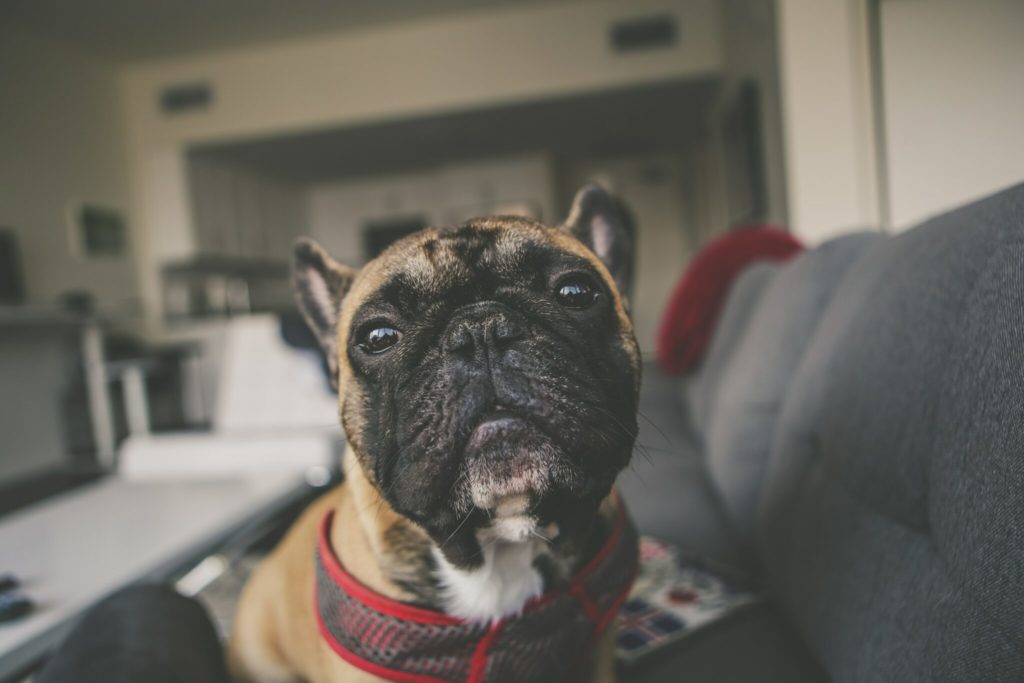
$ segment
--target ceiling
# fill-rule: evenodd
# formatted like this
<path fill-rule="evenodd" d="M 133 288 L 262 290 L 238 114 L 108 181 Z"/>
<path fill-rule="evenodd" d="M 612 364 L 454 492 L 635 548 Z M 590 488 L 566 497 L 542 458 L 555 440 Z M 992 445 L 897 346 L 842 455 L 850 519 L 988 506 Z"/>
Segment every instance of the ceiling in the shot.
<path fill-rule="evenodd" d="M 375 25 L 421 19 L 468 11 L 483 11 L 506 6 L 534 4 L 545 0 L 0 0 L 0 23 L 11 22 L 118 62 L 142 61 L 171 56 L 295 38 L 320 33 L 363 28 Z"/>
<path fill-rule="evenodd" d="M 717 88 L 716 78 L 670 81 L 601 92 L 428 117 L 198 147 L 191 150 L 193 154 L 252 169 L 258 173 L 302 183 L 415 170 L 447 163 L 539 151 L 565 157 L 586 157 L 679 150 L 701 133 Z"/>

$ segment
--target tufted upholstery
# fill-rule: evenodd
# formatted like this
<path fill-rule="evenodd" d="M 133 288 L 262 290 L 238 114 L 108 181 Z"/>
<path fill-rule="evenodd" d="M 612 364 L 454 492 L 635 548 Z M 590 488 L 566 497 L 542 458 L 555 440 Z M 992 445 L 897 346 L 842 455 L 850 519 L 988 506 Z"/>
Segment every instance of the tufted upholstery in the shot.
<path fill-rule="evenodd" d="M 878 233 L 855 233 L 829 242 L 802 255 L 784 267 L 765 285 L 764 290 L 726 365 L 718 374 L 717 388 L 709 398 L 715 404 L 707 411 L 705 445 L 706 464 L 741 537 L 750 541 L 772 439 L 789 383 L 822 314 L 846 270 L 873 242 L 885 239 Z"/>
<path fill-rule="evenodd" d="M 790 382 L 773 440 L 758 522 L 758 545 L 773 593 L 836 681 L 1024 681 L 1024 189 L 1023 185 L 935 219 L 899 237 L 874 241 L 844 275 Z"/>
<path fill-rule="evenodd" d="M 743 338 L 745 330 L 758 306 L 761 298 L 780 269 L 779 263 L 759 262 L 752 265 L 737 277 L 729 292 L 702 363 L 692 376 L 683 383 L 683 398 L 689 412 L 692 425 L 698 437 L 705 440 L 723 377 L 730 365 L 736 348 Z"/>
<path fill-rule="evenodd" d="M 707 358 L 709 365 L 687 381 L 682 392 L 710 489 L 723 504 L 739 557 L 751 553 L 783 624 L 791 625 L 825 672 L 797 674 L 795 668 L 762 667 L 759 680 L 889 681 L 1024 681 L 1024 184 L 937 218 L 898 236 L 854 235 L 825 244 L 765 276 L 749 272 L 748 289 L 731 295 Z M 769 633 L 755 636 L 707 638 L 727 651 L 751 652 Z M 801 655 L 791 647 L 789 665 Z"/>

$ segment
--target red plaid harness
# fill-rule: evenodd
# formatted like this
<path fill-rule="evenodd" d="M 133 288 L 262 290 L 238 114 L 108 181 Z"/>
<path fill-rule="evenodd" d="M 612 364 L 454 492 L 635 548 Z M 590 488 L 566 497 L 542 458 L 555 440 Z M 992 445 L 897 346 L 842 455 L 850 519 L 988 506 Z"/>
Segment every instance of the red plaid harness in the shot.
<path fill-rule="evenodd" d="M 503 683 L 517 681 L 576 681 L 588 676 L 591 647 L 614 617 L 630 590 L 637 568 L 637 537 L 620 500 L 613 529 L 601 550 L 572 579 L 567 589 L 549 592 L 528 602 L 521 615 L 490 623 L 475 623 L 387 598 L 366 587 L 346 571 L 328 543 L 333 512 L 326 515 L 320 526 L 316 564 L 315 608 L 322 636 L 336 653 L 353 666 L 387 680 L 414 683 Z"/>

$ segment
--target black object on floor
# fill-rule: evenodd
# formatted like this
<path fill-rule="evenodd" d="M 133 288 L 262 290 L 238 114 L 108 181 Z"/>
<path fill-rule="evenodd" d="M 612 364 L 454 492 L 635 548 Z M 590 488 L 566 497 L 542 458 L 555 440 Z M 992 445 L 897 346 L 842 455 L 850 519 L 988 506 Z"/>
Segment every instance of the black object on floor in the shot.
<path fill-rule="evenodd" d="M 225 665 L 221 646 L 210 620 L 200 604 L 164 586 L 144 585 L 123 589 L 89 610 L 36 678 L 36 683 L 212 683 L 226 683 L 230 680 Z"/>
<path fill-rule="evenodd" d="M 30 613 L 34 607 L 32 600 L 25 596 L 12 590 L 0 593 L 0 623 L 4 623 L 16 620 Z"/>
<path fill-rule="evenodd" d="M 19 580 L 12 574 L 7 573 L 0 575 L 0 593 L 5 593 L 19 587 Z"/>

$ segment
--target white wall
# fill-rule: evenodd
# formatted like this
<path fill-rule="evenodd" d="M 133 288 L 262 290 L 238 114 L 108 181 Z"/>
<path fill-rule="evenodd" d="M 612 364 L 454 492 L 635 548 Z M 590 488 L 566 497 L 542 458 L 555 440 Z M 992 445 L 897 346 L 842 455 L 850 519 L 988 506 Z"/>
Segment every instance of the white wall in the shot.
<path fill-rule="evenodd" d="M 881 222 L 876 136 L 871 79 L 867 0 L 776 0 L 776 19 L 778 33 L 789 221 L 792 231 L 812 245 L 851 229 L 879 226 Z"/>
<path fill-rule="evenodd" d="M 142 245 L 140 270 L 151 322 L 158 327 L 159 309 L 156 269 L 164 259 L 187 254 L 194 249 L 182 152 L 188 144 L 259 135 L 277 135 L 311 129 L 417 116 L 676 78 L 716 74 L 721 60 L 718 36 L 718 12 L 714 0 L 595 0 L 586 3 L 556 2 L 475 13 L 351 33 L 322 36 L 255 49 L 243 49 L 141 65 L 128 69 L 123 82 L 129 120 L 136 215 L 151 239 Z M 681 31 L 681 42 L 668 49 L 624 55 L 615 54 L 608 44 L 608 26 L 613 20 L 664 12 L 676 15 Z M 208 82 L 215 91 L 213 105 L 204 111 L 173 117 L 162 116 L 155 103 L 160 89 L 172 83 Z"/>
<path fill-rule="evenodd" d="M 73 202 L 86 200 L 102 206 L 125 210 L 129 208 L 127 154 L 117 80 L 113 68 L 75 50 L 9 26 L 0 26 L 0 226 L 13 227 L 19 237 L 30 302 L 51 305 L 58 294 L 71 288 L 90 290 L 103 305 L 130 305 L 136 291 L 134 267 L 130 258 L 84 260 L 72 246 L 68 214 Z M 129 221 L 129 250 L 137 233 Z"/>
<path fill-rule="evenodd" d="M 132 68 L 125 79 L 133 118 L 156 140 L 213 140 L 370 121 L 551 96 L 714 71 L 720 62 L 715 0 L 594 0 L 590 2 L 556 2 L 449 16 L 442 18 L 191 57 L 161 61 Z M 621 56 L 608 45 L 608 27 L 614 20 L 666 12 L 678 17 L 682 39 L 670 48 Z M 154 105 L 160 89 L 170 83 L 206 81 L 216 90 L 213 106 L 196 114 L 164 118 Z"/>
<path fill-rule="evenodd" d="M 892 224 L 899 228 L 906 228 L 923 218 L 1024 180 L 1024 1 L 1008 0 L 882 0 L 881 7 L 883 82 Z"/>

